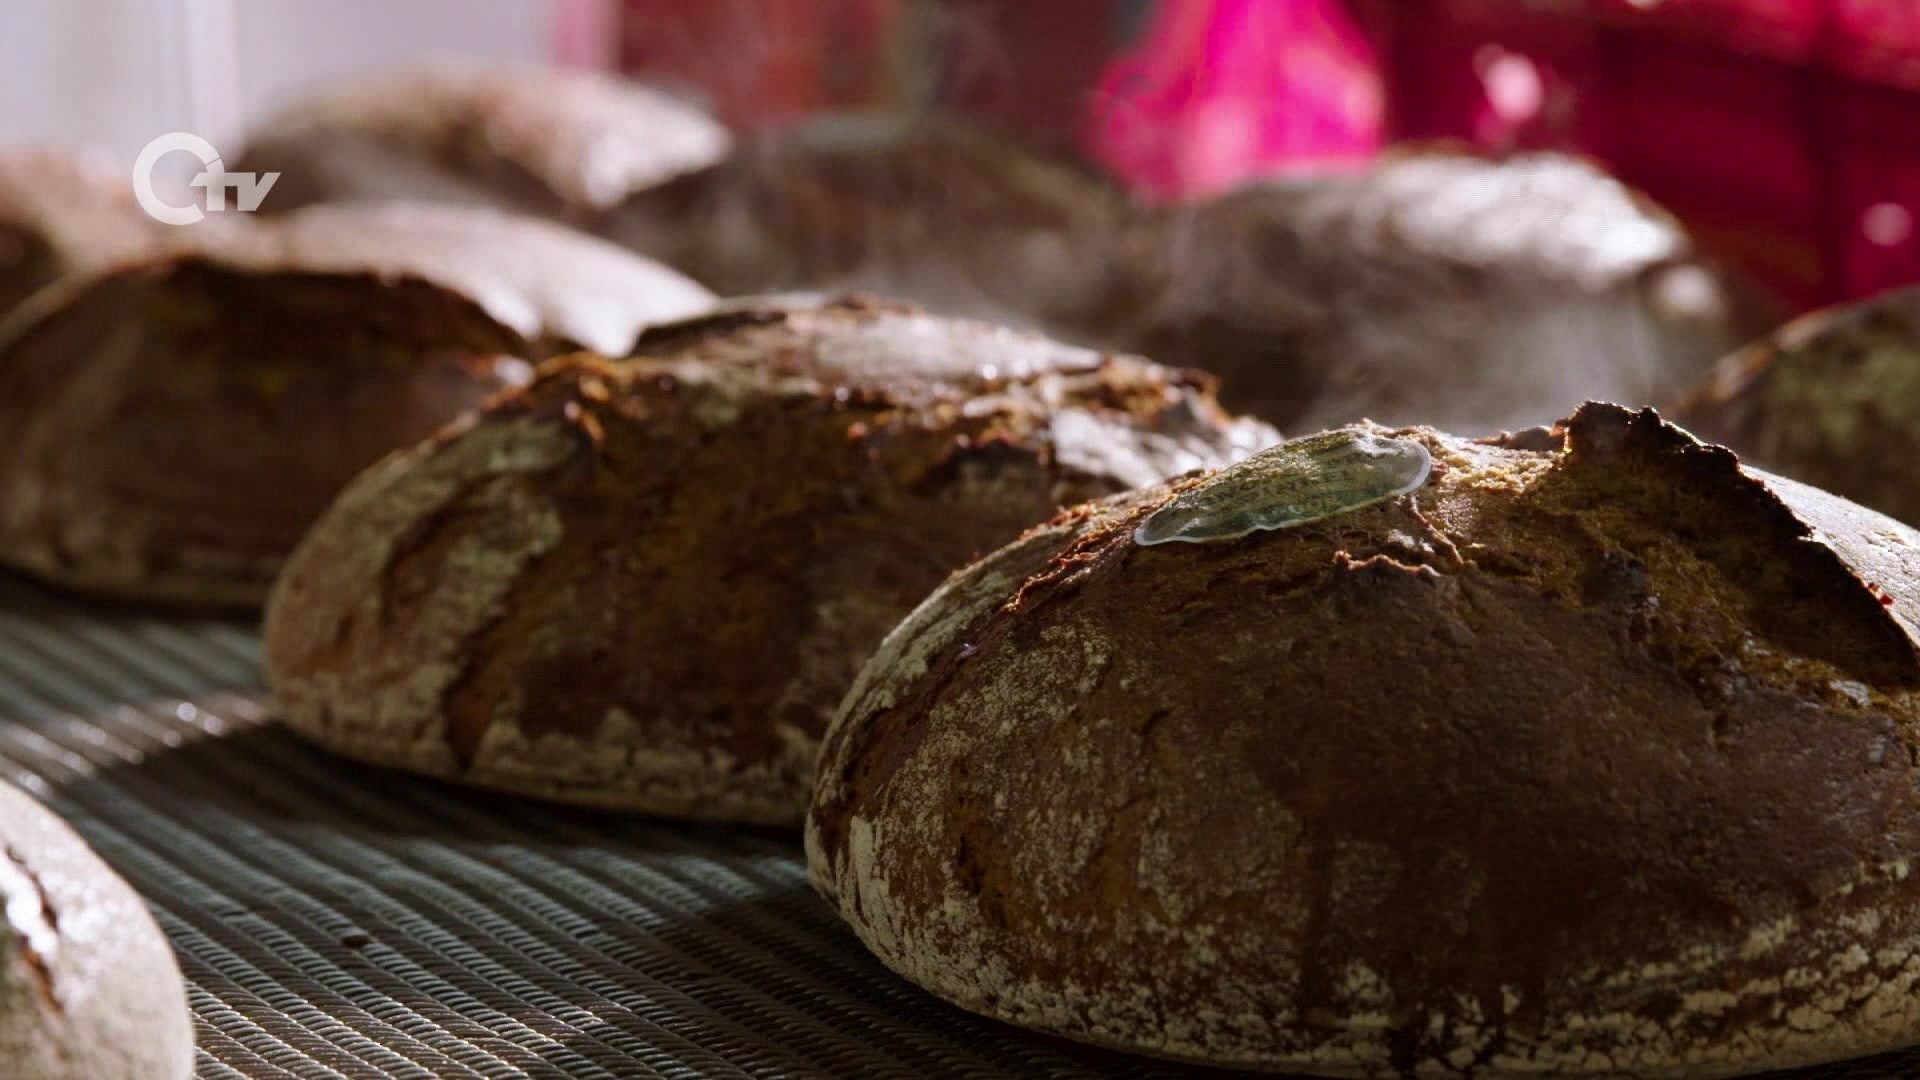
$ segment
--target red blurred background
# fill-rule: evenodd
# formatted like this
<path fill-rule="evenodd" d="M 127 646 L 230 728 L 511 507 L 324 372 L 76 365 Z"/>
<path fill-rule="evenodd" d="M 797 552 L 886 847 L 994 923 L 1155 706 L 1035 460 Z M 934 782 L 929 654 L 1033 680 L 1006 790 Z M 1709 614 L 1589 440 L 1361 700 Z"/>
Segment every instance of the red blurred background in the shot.
<path fill-rule="evenodd" d="M 1071 144 L 1149 198 L 1172 199 L 1205 194 L 1262 174 L 1355 167 L 1396 139 L 1463 139 L 1490 151 L 1546 147 L 1588 153 L 1686 219 L 1707 249 L 1743 267 L 1798 307 L 1845 299 L 1920 277 L 1920 3 L 1915 0 L 993 0 L 623 0 L 617 30 L 619 63 L 630 72 L 697 88 L 735 124 L 771 124 L 821 106 L 941 104 L 989 116 L 1043 140 Z"/>

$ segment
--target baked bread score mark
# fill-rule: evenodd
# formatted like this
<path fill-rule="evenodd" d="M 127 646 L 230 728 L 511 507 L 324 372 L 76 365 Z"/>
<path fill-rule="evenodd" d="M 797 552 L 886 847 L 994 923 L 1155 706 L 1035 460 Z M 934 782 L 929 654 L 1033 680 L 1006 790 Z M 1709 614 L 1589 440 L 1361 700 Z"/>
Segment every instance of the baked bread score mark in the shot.
<path fill-rule="evenodd" d="M 57 918 L 42 883 L 28 864 L 11 846 L 0 846 L 0 919 L 16 938 L 22 960 L 33 973 L 48 1005 L 58 1011 L 61 1007 L 59 994 L 53 983 L 52 965 L 59 951 L 60 937 Z"/>
<path fill-rule="evenodd" d="M 1249 457 L 1178 495 L 1152 514 L 1133 534 L 1136 544 L 1148 546 L 1177 541 L 1197 543 L 1236 539 L 1252 532 L 1283 529 L 1358 509 L 1420 489 L 1432 471 L 1432 457 L 1425 446 L 1414 440 L 1388 437 L 1358 428 L 1345 428 L 1285 442 Z"/>

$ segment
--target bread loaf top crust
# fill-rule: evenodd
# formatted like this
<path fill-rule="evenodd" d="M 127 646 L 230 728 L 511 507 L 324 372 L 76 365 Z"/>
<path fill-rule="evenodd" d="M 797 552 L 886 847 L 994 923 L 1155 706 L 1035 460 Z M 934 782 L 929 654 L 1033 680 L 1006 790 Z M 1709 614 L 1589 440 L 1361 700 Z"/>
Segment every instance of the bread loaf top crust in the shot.
<path fill-rule="evenodd" d="M 1920 1017 L 1908 990 L 1920 977 L 1915 760 L 1920 758 L 1920 533 L 1828 494 L 1752 470 L 1651 414 L 1589 404 L 1559 430 L 1479 444 L 1410 428 L 1435 459 L 1432 479 L 1411 495 L 1297 527 L 1214 544 L 1137 545 L 1132 532 L 1190 478 L 1073 510 L 953 578 L 888 637 L 856 682 L 826 738 L 807 840 L 814 882 L 888 964 L 962 1006 L 1097 1043 L 1216 1063 L 1355 1075 L 1725 1075 L 1901 1046 Z"/>

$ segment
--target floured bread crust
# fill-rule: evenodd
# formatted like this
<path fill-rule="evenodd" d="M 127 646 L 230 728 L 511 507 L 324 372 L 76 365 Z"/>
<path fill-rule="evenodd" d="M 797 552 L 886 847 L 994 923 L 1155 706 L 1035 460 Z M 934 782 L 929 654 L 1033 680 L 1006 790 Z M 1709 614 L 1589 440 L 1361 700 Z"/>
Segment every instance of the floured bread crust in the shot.
<path fill-rule="evenodd" d="M 1176 1059 L 1335 1076 L 1727 1076 L 1860 1055 L 1911 1043 L 1920 1025 L 1920 895 L 1915 761 L 1920 759 L 1920 533 L 1826 493 L 1748 469 L 1651 414 L 1590 403 L 1560 429 L 1481 444 L 1408 428 L 1433 453 L 1433 477 L 1414 494 L 1297 527 L 1214 544 L 1135 545 L 1133 529 L 1194 477 L 1075 509 L 957 575 L 892 633 L 860 676 L 827 736 L 806 839 L 813 881 L 884 963 L 945 998 L 982 1014 L 1078 1039 Z"/>
<path fill-rule="evenodd" d="M 182 980 L 170 946 L 139 897 L 56 816 L 10 785 L 0 784 L 0 1062 L 11 1080 L 185 1080 L 193 1071 L 193 1029 Z"/>
<path fill-rule="evenodd" d="M 614 247 L 546 225 L 483 211 L 398 207 L 318 207 L 261 225 L 197 232 L 192 250 L 65 282 L 42 292 L 0 327 L 0 543 L 0 560 L 64 585 L 145 600 L 228 607 L 258 606 L 292 545 L 350 478 L 386 453 L 419 440 L 496 393 L 525 384 L 538 357 L 589 343 L 625 350 L 647 324 L 704 310 L 713 298 L 693 282 Z"/>
<path fill-rule="evenodd" d="M 321 744 L 355 757 L 472 783 L 573 802 L 684 817 L 791 824 L 802 816 L 820 731 L 868 651 L 950 571 L 1073 501 L 1235 458 L 1277 438 L 1270 428 L 1224 417 L 1204 382 L 1132 359 L 1105 357 L 997 327 L 940 320 L 903 306 L 847 299 L 815 303 L 739 303 L 716 315 L 650 330 L 626 362 L 574 356 L 545 364 L 532 385 L 429 443 L 385 461 L 355 482 L 300 546 L 280 582 L 267 616 L 267 669 L 287 724 Z"/>

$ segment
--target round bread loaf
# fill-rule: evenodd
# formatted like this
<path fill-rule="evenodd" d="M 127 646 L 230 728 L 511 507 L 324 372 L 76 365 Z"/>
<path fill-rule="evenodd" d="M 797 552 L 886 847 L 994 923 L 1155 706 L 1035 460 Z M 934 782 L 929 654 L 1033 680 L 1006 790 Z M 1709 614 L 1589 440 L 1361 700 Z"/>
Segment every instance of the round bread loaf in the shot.
<path fill-rule="evenodd" d="M 1202 378 L 982 324 L 941 320 L 902 306 L 848 298 L 817 305 L 753 303 L 644 334 L 632 361 L 569 357 L 546 364 L 531 387 L 358 477 L 300 545 L 278 584 L 266 618 L 266 667 L 284 719 L 295 731 L 348 756 L 495 788 L 584 804 L 694 818 L 795 825 L 805 809 L 819 736 L 854 673 L 883 635 L 951 570 L 1079 498 L 1121 490 L 1203 464 L 1221 464 L 1276 437 L 1262 424 L 1225 418 Z"/>
<path fill-rule="evenodd" d="M 729 158 L 641 193 L 612 209 L 594 229 L 609 238 L 685 271 L 723 295 L 838 288 L 867 289 L 919 303 L 937 312 L 1086 337 L 1103 321 L 1121 283 L 1113 255 L 1133 208 L 1123 192 L 1075 162 L 1046 154 L 994 131 L 941 115 L 847 112 L 825 114 L 743 140 Z"/>
<path fill-rule="evenodd" d="M 1702 384 L 1679 401 L 1673 410 L 1676 420 L 1703 437 L 1726 444 L 1760 466 L 1833 491 L 1909 523 L 1920 523 L 1920 398 L 1920 286 L 1892 291 L 1863 302 L 1812 313 L 1792 322 L 1767 339 L 1726 357 Z"/>
<path fill-rule="evenodd" d="M 259 124 L 229 170 L 282 173 L 262 207 L 272 213 L 326 201 L 403 199 L 492 205 L 550 217 L 579 218 L 610 207 L 631 193 L 716 160 L 726 153 L 731 139 L 724 127 L 691 104 L 610 76 L 582 71 L 440 65 L 362 77 L 319 90 Z"/>
<path fill-rule="evenodd" d="M 1432 474 L 1412 493 L 1341 511 L 1390 489 L 1352 483 L 1351 458 L 1250 483 L 1244 466 L 1077 508 L 954 576 L 890 635 L 856 681 L 826 738 L 806 837 L 811 878 L 869 947 L 894 970 L 966 1009 L 1089 1042 L 1190 1061 L 1337 1076 L 1727 1077 L 1911 1044 L 1920 1026 L 1920 795 L 1920 533 L 1833 495 L 1749 469 L 1652 414 L 1590 403 L 1558 429 L 1476 444 L 1423 429 L 1364 429 L 1355 441 L 1429 450 Z M 1138 543 L 1166 537 L 1160 514 L 1219 499 L 1333 510 L 1294 527 L 1210 543 Z"/>
<path fill-rule="evenodd" d="M 530 378 L 530 360 L 584 343 L 624 350 L 646 323 L 705 308 L 711 296 L 691 282 L 614 247 L 552 226 L 472 209 L 319 207 L 257 228 L 207 230 L 199 252 L 129 265 L 42 291 L 0 330 L 0 560 L 66 585 L 161 601 L 235 606 L 260 604 L 282 560 L 347 479 L 389 451 L 419 441 L 449 419 Z"/>
<path fill-rule="evenodd" d="M 139 897 L 59 818 L 13 787 L 0 782 L 0 1061 L 9 1080 L 183 1080 L 193 1074 L 193 1030 L 184 985 L 170 946 Z"/>
<path fill-rule="evenodd" d="M 1586 162 L 1542 153 L 1496 162 L 1459 154 L 1427 152 L 1392 155 L 1367 175 L 1257 184 L 1206 202 L 1173 207 L 1130 244 L 1138 312 L 1130 328 L 1106 330 L 1101 340 L 1169 362 L 1203 368 L 1221 376 L 1223 402 L 1291 429 L 1309 430 L 1367 419 L 1483 433 L 1549 422 L 1584 397 L 1645 405 L 1689 385 L 1721 355 L 1771 324 L 1763 304 L 1699 262 L 1680 224 Z"/>
<path fill-rule="evenodd" d="M 49 150 L 0 150 L 0 318 L 36 291 L 71 273 L 90 270 L 144 254 L 157 246 L 161 235 L 155 223 L 140 212 L 132 199 L 129 179 L 94 158 Z"/>

